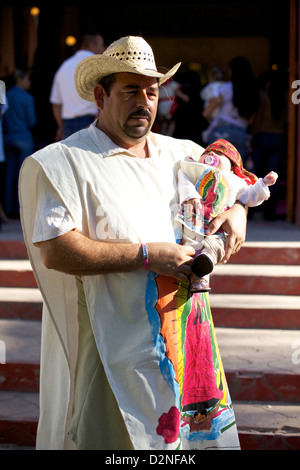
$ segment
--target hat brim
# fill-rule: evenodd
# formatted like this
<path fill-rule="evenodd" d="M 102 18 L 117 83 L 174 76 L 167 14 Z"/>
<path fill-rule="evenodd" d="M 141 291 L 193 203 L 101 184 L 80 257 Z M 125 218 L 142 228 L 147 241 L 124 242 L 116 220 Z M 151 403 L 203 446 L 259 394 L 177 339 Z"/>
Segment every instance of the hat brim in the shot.
<path fill-rule="evenodd" d="M 159 85 L 161 85 L 175 74 L 181 64 L 182 63 L 177 64 L 165 74 L 163 74 L 155 70 L 147 69 L 143 70 L 139 70 L 118 59 L 102 54 L 90 56 L 80 62 L 75 69 L 74 78 L 76 90 L 80 97 L 89 102 L 94 102 L 94 88 L 103 77 L 116 73 L 133 73 L 150 77 L 158 78 Z"/>

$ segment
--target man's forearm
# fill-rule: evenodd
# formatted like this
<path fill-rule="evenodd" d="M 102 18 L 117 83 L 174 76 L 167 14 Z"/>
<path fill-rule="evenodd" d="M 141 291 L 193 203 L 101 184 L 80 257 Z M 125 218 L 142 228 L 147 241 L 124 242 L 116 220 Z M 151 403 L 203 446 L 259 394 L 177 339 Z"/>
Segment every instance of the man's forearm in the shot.
<path fill-rule="evenodd" d="M 101 242 L 90 239 L 80 233 L 75 231 L 71 231 L 60 237 L 40 243 L 39 246 L 43 262 L 48 269 L 52 269 L 66 273 L 76 275 L 80 274 L 84 275 L 105 274 L 111 272 L 125 272 L 139 269 L 143 264 L 143 256 L 141 244 L 111 243 Z"/>
<path fill-rule="evenodd" d="M 44 264 L 48 269 L 52 269 L 69 274 L 78 275 L 91 275 L 133 271 L 145 268 L 143 249 L 141 244 L 97 241 L 90 239 L 76 231 L 71 231 L 59 237 L 36 244 L 40 249 L 41 257 Z M 194 248 L 187 246 L 182 246 L 175 243 L 167 242 L 154 242 L 152 243 L 147 243 L 149 269 L 159 274 L 175 277 L 180 280 L 185 279 L 191 272 L 191 266 L 195 252 Z"/>

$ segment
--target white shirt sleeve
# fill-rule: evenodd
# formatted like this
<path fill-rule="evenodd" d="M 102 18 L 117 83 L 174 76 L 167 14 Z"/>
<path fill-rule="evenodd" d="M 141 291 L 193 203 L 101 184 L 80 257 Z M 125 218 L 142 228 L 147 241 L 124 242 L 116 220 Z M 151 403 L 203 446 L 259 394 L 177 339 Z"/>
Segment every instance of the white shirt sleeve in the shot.
<path fill-rule="evenodd" d="M 255 184 L 247 186 L 247 188 L 242 189 L 241 193 L 238 195 L 237 199 L 245 205 L 251 207 L 257 206 L 261 204 L 270 197 L 270 190 L 265 184 L 261 177 Z"/>
<path fill-rule="evenodd" d="M 180 205 L 184 203 L 186 201 L 190 199 L 195 198 L 201 199 L 201 197 L 195 188 L 193 184 L 184 173 L 181 169 L 179 169 L 178 174 L 178 189 L 179 193 Z"/>
<path fill-rule="evenodd" d="M 40 172 L 37 187 L 37 208 L 32 243 L 35 243 L 56 238 L 76 228 L 76 225 L 69 212 L 61 200 L 59 196 L 43 172 Z"/>

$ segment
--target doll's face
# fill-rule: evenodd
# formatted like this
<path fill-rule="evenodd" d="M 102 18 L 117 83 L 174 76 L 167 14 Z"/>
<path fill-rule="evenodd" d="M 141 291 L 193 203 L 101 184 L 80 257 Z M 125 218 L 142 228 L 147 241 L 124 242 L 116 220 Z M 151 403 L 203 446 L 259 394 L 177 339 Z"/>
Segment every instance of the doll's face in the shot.
<path fill-rule="evenodd" d="M 231 166 L 232 167 L 230 159 L 220 152 L 216 151 L 211 151 L 201 155 L 199 162 L 202 163 L 213 166 L 221 170 L 231 172 L 232 170 Z"/>

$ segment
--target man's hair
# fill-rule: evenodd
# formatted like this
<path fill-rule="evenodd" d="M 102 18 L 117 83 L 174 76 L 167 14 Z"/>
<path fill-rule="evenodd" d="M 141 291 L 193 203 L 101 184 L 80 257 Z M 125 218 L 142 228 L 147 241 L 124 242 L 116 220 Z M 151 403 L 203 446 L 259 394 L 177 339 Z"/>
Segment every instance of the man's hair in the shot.
<path fill-rule="evenodd" d="M 115 75 L 117 74 L 112 74 L 100 79 L 99 84 L 103 87 L 108 97 L 110 94 L 111 88 L 113 84 L 115 81 Z"/>
<path fill-rule="evenodd" d="M 93 32 L 89 32 L 82 35 L 80 44 L 80 48 L 82 49 L 86 49 L 91 43 L 95 45 L 97 45 L 97 39 L 100 35 L 101 37 L 100 33 L 92 31 Z"/>
<path fill-rule="evenodd" d="M 19 79 L 20 80 L 24 79 L 30 72 L 29 69 L 25 68 L 21 69 L 15 69 L 12 75 L 12 77 L 14 81 L 14 83 L 17 83 Z"/>

